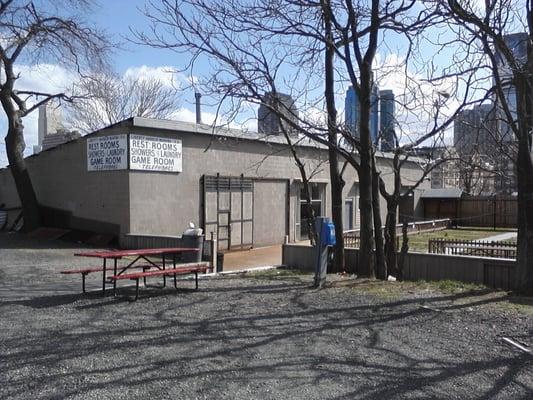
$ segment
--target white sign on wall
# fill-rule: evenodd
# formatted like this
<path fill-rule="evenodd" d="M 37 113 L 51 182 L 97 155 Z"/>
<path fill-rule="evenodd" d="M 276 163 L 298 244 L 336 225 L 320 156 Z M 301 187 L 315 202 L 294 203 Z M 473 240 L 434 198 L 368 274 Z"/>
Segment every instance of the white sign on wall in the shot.
<path fill-rule="evenodd" d="M 120 170 L 127 169 L 127 135 L 115 135 L 113 136 L 104 136 L 88 138 L 87 141 L 87 171 Z"/>
<path fill-rule="evenodd" d="M 182 172 L 182 142 L 176 139 L 164 138 L 130 134 L 129 140 L 130 170 L 158 171 L 169 172 Z"/>

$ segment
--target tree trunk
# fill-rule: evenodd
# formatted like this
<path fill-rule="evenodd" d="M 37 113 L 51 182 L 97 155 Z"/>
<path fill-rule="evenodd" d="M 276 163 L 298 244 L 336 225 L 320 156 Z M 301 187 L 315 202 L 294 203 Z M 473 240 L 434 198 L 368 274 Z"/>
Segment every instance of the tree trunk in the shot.
<path fill-rule="evenodd" d="M 342 196 L 343 183 L 339 172 L 337 148 L 337 113 L 335 103 L 334 59 L 335 50 L 332 35 L 332 29 L 328 6 L 324 10 L 325 35 L 327 39 L 325 57 L 325 94 L 327 111 L 328 131 L 328 147 L 330 179 L 331 183 L 332 217 L 335 229 L 336 244 L 334 248 L 334 256 L 332 272 L 344 272 L 345 268 L 343 227 L 342 212 L 343 201 Z"/>
<path fill-rule="evenodd" d="M 21 203 L 24 220 L 24 231 L 29 232 L 39 227 L 41 222 L 38 202 L 25 162 L 23 152 L 24 154 L 25 144 L 23 134 L 23 126 L 21 118 L 17 115 L 8 115 L 8 133 L 5 139 L 6 147 L 10 170 L 13 176 L 19 198 Z"/>
<path fill-rule="evenodd" d="M 385 226 L 385 247 L 386 261 L 388 269 L 388 273 L 396 277 L 398 276 L 397 249 L 396 221 L 397 215 L 397 209 L 398 203 L 392 198 L 387 201 L 387 214 Z"/>
<path fill-rule="evenodd" d="M 303 186 L 305 194 L 305 205 L 307 210 L 307 214 L 311 217 L 306 219 L 306 222 L 308 226 L 308 237 L 312 246 L 316 245 L 317 239 L 317 234 L 315 224 L 315 219 L 316 215 L 312 206 L 311 193 L 311 189 L 303 165 L 300 171 L 302 179 Z"/>
<path fill-rule="evenodd" d="M 359 186 L 360 196 L 360 245 L 358 265 L 358 274 L 363 277 L 375 278 L 375 273 L 373 253 L 373 235 L 372 188 L 372 145 L 370 135 L 369 123 L 370 113 L 370 91 L 371 79 L 370 66 L 361 69 L 361 85 L 360 108 L 360 152 Z"/>
<path fill-rule="evenodd" d="M 396 279 L 399 281 L 403 281 L 404 275 L 404 269 L 405 257 L 409 249 L 408 241 L 409 242 L 407 231 L 408 227 L 407 221 L 404 221 L 402 225 L 402 243 L 400 255 L 399 259 L 398 264 Z"/>
<path fill-rule="evenodd" d="M 384 246 L 383 233 L 381 215 L 379 188 L 379 174 L 377 171 L 375 162 L 375 158 L 373 155 L 372 160 L 373 179 L 372 180 L 372 191 L 374 231 L 375 249 L 376 271 L 376 278 L 383 280 L 387 280 L 388 276 L 386 258 L 385 260 Z"/>
<path fill-rule="evenodd" d="M 344 237 L 343 232 L 343 201 L 342 197 L 343 183 L 340 176 L 338 166 L 338 157 L 336 151 L 330 147 L 329 152 L 330 175 L 331 185 L 332 209 L 332 219 L 335 226 L 335 230 L 336 244 L 334 248 L 334 256 L 332 272 L 340 273 L 341 272 L 345 272 Z"/>
<path fill-rule="evenodd" d="M 522 74 L 515 78 L 517 93 L 517 108 L 519 118 L 518 159 L 516 163 L 516 168 L 518 188 L 518 211 L 517 215 L 518 219 L 517 255 L 515 279 L 515 288 L 521 292 L 533 293 L 533 162 L 531 152 L 531 131 L 533 124 L 532 102 L 528 79 Z M 533 59 L 528 61 L 533 64 Z"/>

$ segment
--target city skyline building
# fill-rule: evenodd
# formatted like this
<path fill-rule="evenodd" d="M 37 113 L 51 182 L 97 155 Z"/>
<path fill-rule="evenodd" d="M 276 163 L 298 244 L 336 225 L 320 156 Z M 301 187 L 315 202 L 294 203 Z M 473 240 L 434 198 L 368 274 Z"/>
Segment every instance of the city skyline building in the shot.
<path fill-rule="evenodd" d="M 360 137 L 359 127 L 360 113 L 360 102 L 356 92 L 352 85 L 350 86 L 346 92 L 345 103 L 345 124 L 347 128 L 356 139 Z M 371 140 L 374 145 L 377 145 L 379 137 L 379 87 L 373 82 L 371 90 L 371 96 L 370 100 L 371 102 L 370 119 L 369 124 Z"/>
<path fill-rule="evenodd" d="M 62 110 L 59 104 L 53 101 L 38 107 L 38 141 L 36 146 L 34 146 L 34 153 L 37 153 L 43 149 L 43 143 L 47 141 L 47 136 L 55 134 L 59 131 L 64 128 L 63 123 L 63 117 Z"/>
<path fill-rule="evenodd" d="M 454 147 L 460 160 L 457 165 L 461 189 L 470 194 L 493 194 L 489 191 L 502 193 L 507 191 L 503 186 L 504 180 L 500 179 L 497 171 L 503 171 L 508 167 L 503 165 L 502 150 L 499 131 L 496 104 L 491 102 L 474 106 L 473 108 L 460 111 L 454 121 Z"/>
<path fill-rule="evenodd" d="M 516 160 L 518 144 L 513 130 L 508 122 L 508 118 L 505 114 L 501 99 L 494 94 L 494 101 L 496 108 L 498 124 L 497 129 L 499 137 L 498 143 L 499 153 L 496 159 L 498 174 L 495 186 L 497 192 L 506 193 L 514 193 L 517 189 L 515 161 Z M 517 117 L 517 96 L 516 89 L 513 83 L 513 71 L 511 66 L 502 54 L 496 51 L 497 69 L 500 79 L 505 102 L 510 112 L 512 119 L 516 121 Z M 519 32 L 511 34 L 504 35 L 503 39 L 506 45 L 512 52 L 515 62 L 520 66 L 524 66 L 527 62 L 527 45 L 529 38 L 528 34 L 524 32 Z"/>
<path fill-rule="evenodd" d="M 263 97 L 263 100 L 258 110 L 258 133 L 268 135 L 282 135 L 284 128 L 290 135 L 297 134 L 297 130 L 294 125 L 298 125 L 298 111 L 294 99 L 289 95 L 281 93 L 275 94 L 271 92 L 267 92 Z M 272 110 L 279 110 L 279 114 Z M 284 116 L 280 119 L 280 114 Z"/>
<path fill-rule="evenodd" d="M 370 126 L 370 132 L 372 143 L 377 146 L 379 139 L 379 89 L 376 83 L 373 82 L 371 90 L 371 97 L 370 99 L 371 103 Z"/>
<path fill-rule="evenodd" d="M 498 120 L 496 117 L 496 107 L 494 103 L 486 103 L 477 105 L 470 109 L 461 110 L 454 119 L 454 146 L 457 150 L 460 156 L 468 156 L 474 153 L 496 156 L 499 138 L 498 129 Z"/>
<path fill-rule="evenodd" d="M 81 137 L 80 133 L 76 131 L 72 131 L 66 128 L 63 122 L 63 115 L 61 105 L 57 102 L 51 101 L 46 104 L 41 105 L 38 109 L 38 144 L 33 147 L 33 153 L 36 154 L 42 151 L 47 150 L 62 144 Z"/>
<path fill-rule="evenodd" d="M 380 121 L 381 143 L 380 150 L 388 153 L 398 146 L 398 141 L 396 133 L 395 106 L 395 98 L 393 90 L 382 90 L 379 92 L 380 102 Z"/>
<path fill-rule="evenodd" d="M 501 53 L 496 52 L 496 58 L 498 65 L 497 71 L 500 78 L 504 94 L 505 100 L 513 118 L 516 119 L 517 111 L 516 89 L 513 83 L 513 73 L 511 67 L 505 58 Z M 507 47 L 511 50 L 516 61 L 524 66 L 527 62 L 527 50 L 528 34 L 521 32 L 505 35 L 503 39 Z M 502 142 L 512 142 L 515 140 L 513 131 L 510 126 L 505 120 L 505 118 L 500 118 L 499 127 L 499 131 Z M 494 94 L 494 101 L 498 106 L 499 112 L 503 114 L 503 109 L 498 98 Z"/>

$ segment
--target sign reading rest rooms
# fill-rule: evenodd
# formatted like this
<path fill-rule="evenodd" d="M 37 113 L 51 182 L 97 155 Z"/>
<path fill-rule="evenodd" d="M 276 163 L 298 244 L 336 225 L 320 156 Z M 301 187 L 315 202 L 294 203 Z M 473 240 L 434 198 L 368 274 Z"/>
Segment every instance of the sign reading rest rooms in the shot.
<path fill-rule="evenodd" d="M 175 139 L 164 138 L 130 134 L 128 139 L 128 135 L 103 136 L 90 138 L 87 139 L 87 171 L 126 170 L 128 167 L 127 159 L 129 154 L 129 168 L 133 170 L 171 172 L 182 172 L 182 141 Z"/>
<path fill-rule="evenodd" d="M 130 170 L 137 170 L 171 172 L 182 172 L 182 142 L 176 139 L 164 138 L 130 134 L 129 140 L 130 162 Z"/>
<path fill-rule="evenodd" d="M 112 136 L 87 138 L 87 171 L 120 170 L 127 169 L 127 135 L 116 135 Z"/>

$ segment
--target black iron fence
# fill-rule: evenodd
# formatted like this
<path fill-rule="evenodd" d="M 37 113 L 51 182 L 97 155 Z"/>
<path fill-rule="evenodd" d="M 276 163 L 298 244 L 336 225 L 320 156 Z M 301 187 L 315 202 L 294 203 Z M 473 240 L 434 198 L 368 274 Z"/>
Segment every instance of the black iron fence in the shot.
<path fill-rule="evenodd" d="M 495 241 L 471 240 L 445 239 L 430 239 L 428 242 L 428 252 L 435 254 L 462 255 L 466 255 L 484 257 L 516 259 L 517 244 L 513 242 Z"/>
<path fill-rule="evenodd" d="M 438 219 L 440 220 L 435 220 L 411 222 L 408 223 L 407 230 L 407 234 L 414 234 L 424 232 L 429 232 L 447 229 L 450 225 L 450 219 Z M 356 229 L 343 232 L 345 248 L 360 248 L 360 231 Z M 397 243 L 397 248 L 399 248 L 399 240 L 402 233 L 402 224 L 396 225 Z"/>

